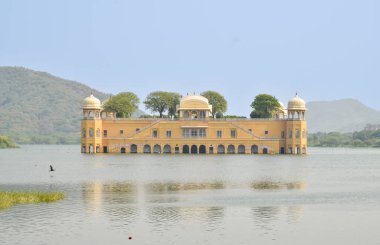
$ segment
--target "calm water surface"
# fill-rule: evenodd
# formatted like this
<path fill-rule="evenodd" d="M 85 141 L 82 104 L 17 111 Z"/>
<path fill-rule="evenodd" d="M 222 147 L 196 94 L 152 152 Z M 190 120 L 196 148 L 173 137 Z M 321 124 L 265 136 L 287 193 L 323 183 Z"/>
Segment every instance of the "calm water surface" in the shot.
<path fill-rule="evenodd" d="M 229 155 L 220 156 L 162 155 L 82 155 L 79 146 L 24 146 L 20 149 L 0 150 L 0 190 L 20 190 L 63 191 L 67 197 L 62 201 L 50 204 L 39 204 L 19 205 L 0 211 L 0 244 L 346 244 L 380 244 L 380 149 L 310 149 L 309 156 L 273 156 Z M 52 175 L 48 172 L 50 163 L 57 169 Z"/>

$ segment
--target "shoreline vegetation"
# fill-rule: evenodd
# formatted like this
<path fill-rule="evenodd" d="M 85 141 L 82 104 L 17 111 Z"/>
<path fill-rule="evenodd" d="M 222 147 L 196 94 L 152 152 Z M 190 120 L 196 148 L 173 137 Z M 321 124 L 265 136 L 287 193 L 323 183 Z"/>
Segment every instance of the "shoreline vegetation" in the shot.
<path fill-rule="evenodd" d="M 0 135 L 0 149 L 11 148 L 18 148 L 18 146 L 14 143 L 12 139 L 7 136 Z"/>
<path fill-rule="evenodd" d="M 0 210 L 9 208 L 17 204 L 30 204 L 45 203 L 49 203 L 61 200 L 64 198 L 64 194 L 61 192 L 51 192 L 47 193 L 35 192 L 26 192 L 0 191 Z"/>
<path fill-rule="evenodd" d="M 358 132 L 348 133 L 333 132 L 329 133 L 314 133 L 308 135 L 308 146 L 313 147 L 359 147 L 357 148 L 363 147 L 380 148 L 380 129 L 378 130 L 363 130 Z"/>

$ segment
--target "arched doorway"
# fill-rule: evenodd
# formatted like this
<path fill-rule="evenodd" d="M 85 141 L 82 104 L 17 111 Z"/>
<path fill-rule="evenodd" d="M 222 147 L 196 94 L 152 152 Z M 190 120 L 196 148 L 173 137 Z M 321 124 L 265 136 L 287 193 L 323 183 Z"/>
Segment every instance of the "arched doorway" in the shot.
<path fill-rule="evenodd" d="M 263 149 L 263 154 L 268 154 L 268 150 L 265 146 Z"/>
<path fill-rule="evenodd" d="M 225 154 L 225 149 L 224 145 L 219 145 L 217 151 L 218 154 Z"/>
<path fill-rule="evenodd" d="M 137 145 L 136 144 L 132 144 L 130 148 L 130 152 L 133 153 L 137 153 Z"/>
<path fill-rule="evenodd" d="M 302 149 L 302 154 L 306 154 L 306 148 L 304 146 Z"/>
<path fill-rule="evenodd" d="M 258 146 L 256 145 L 252 145 L 251 148 L 251 154 L 258 154 Z"/>
<path fill-rule="evenodd" d="M 164 149 L 164 153 L 169 154 L 171 153 L 171 146 L 167 144 L 165 145 L 163 151 Z"/>
<path fill-rule="evenodd" d="M 206 146 L 204 145 L 200 145 L 199 149 L 199 153 L 201 154 L 205 154 L 206 152 Z"/>
<path fill-rule="evenodd" d="M 191 154 L 198 154 L 198 147 L 196 145 L 192 145 L 191 148 Z"/>
<path fill-rule="evenodd" d="M 183 145 L 182 153 L 185 154 L 189 154 L 190 153 L 189 146 L 187 145 Z"/>
<path fill-rule="evenodd" d="M 151 146 L 147 144 L 145 146 L 144 144 L 143 153 L 151 153 Z"/>
<path fill-rule="evenodd" d="M 155 146 L 154 144 L 153 153 L 160 154 L 161 154 L 161 146 L 157 144 Z"/>
<path fill-rule="evenodd" d="M 124 154 L 126 153 L 126 151 L 125 147 L 121 147 L 120 152 Z"/>
<path fill-rule="evenodd" d="M 233 145 L 228 145 L 227 149 L 227 153 L 230 154 L 235 154 L 235 146 Z"/>
<path fill-rule="evenodd" d="M 243 145 L 239 145 L 238 148 L 238 154 L 245 154 L 245 146 Z"/>

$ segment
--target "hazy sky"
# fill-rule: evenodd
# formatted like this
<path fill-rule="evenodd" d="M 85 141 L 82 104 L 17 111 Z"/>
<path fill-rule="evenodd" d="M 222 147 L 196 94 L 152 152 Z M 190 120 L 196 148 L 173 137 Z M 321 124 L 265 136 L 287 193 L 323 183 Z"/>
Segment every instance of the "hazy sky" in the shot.
<path fill-rule="evenodd" d="M 66 0 L 58 1 L 0 0 L 0 66 L 22 66 L 51 73 L 61 77 L 82 82 L 104 92 L 115 93 L 123 91 L 133 91 L 143 99 L 150 92 L 156 90 L 176 91 L 183 94 L 208 90 L 217 90 L 229 100 L 229 114 L 250 115 L 249 105 L 257 93 L 270 93 L 285 102 L 297 92 L 307 101 L 355 98 L 376 109 L 380 109 L 380 0 L 317 0 L 313 1 L 301 0 L 245 0 L 170 0 L 133 0 Z"/>

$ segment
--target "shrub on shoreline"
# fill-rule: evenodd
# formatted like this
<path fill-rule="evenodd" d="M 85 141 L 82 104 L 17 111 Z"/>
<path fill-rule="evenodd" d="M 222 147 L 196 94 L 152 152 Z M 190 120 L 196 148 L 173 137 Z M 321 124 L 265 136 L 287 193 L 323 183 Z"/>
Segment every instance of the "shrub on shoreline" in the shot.
<path fill-rule="evenodd" d="M 0 149 L 3 148 L 15 148 L 19 147 L 7 136 L 4 136 L 0 135 Z"/>
<path fill-rule="evenodd" d="M 11 192 L 0 191 L 0 209 L 5 209 L 17 204 L 23 204 L 40 203 L 45 202 L 43 203 L 48 203 L 58 201 L 63 199 L 65 195 L 61 192 L 52 192 L 48 193 L 34 192 Z"/>

